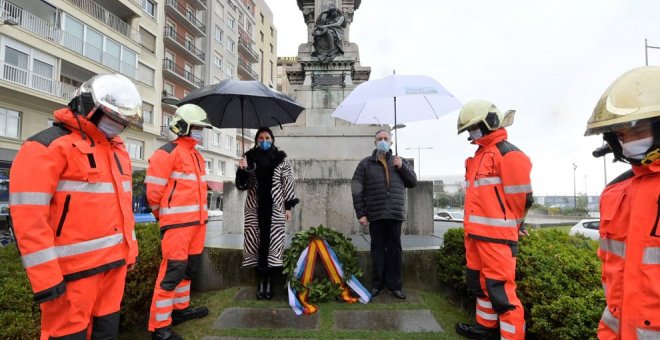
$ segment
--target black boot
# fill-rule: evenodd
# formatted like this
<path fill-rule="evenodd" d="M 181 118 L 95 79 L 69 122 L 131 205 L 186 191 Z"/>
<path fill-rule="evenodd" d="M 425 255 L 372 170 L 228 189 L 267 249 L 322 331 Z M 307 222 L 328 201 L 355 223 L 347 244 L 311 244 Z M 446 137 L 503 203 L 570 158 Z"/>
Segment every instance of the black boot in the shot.
<path fill-rule="evenodd" d="M 266 300 L 271 300 L 273 296 L 272 287 L 271 277 L 267 277 L 266 279 L 264 296 Z"/>
<path fill-rule="evenodd" d="M 188 307 L 188 308 L 181 310 L 173 310 L 172 315 L 172 324 L 176 325 L 189 320 L 201 318 L 207 316 L 209 312 L 207 307 L 203 307 L 193 308 Z"/>
<path fill-rule="evenodd" d="M 487 340 L 496 339 L 500 339 L 500 333 L 498 328 L 490 328 L 483 326 L 479 324 L 470 324 L 456 323 L 455 329 L 458 334 L 468 338 L 474 339 Z"/>
<path fill-rule="evenodd" d="M 172 330 L 171 326 L 167 326 L 162 328 L 156 328 L 153 333 L 152 331 L 151 338 L 153 340 L 182 340 L 184 339 Z"/>
<path fill-rule="evenodd" d="M 259 277 L 258 280 L 257 290 L 256 295 L 257 299 L 260 300 L 265 299 L 265 280 L 263 277 Z"/>

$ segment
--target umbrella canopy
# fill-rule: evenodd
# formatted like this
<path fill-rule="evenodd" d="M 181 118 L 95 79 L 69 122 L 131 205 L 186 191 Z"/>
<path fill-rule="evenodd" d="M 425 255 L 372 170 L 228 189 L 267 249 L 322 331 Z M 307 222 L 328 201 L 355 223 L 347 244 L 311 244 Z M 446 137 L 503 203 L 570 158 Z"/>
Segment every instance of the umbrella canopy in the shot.
<path fill-rule="evenodd" d="M 351 93 L 338 107 L 333 113 L 331 117 L 343 119 L 354 124 L 386 124 L 395 125 L 399 123 L 436 119 L 445 114 L 452 112 L 461 108 L 462 104 L 438 82 L 428 76 L 418 75 L 398 75 L 394 74 L 383 78 L 365 82 L 356 87 Z"/>
<path fill-rule="evenodd" d="M 206 86 L 193 91 L 182 99 L 179 105 L 190 103 L 200 106 L 207 112 L 210 123 L 217 128 L 245 128 L 254 129 L 262 127 L 268 127 L 295 122 L 304 108 L 293 99 L 282 93 L 269 88 L 257 81 L 225 80 L 219 83 Z"/>
<path fill-rule="evenodd" d="M 452 112 L 461 108 L 462 104 L 440 84 L 430 77 L 419 75 L 391 75 L 383 78 L 365 82 L 356 87 L 351 93 L 338 107 L 332 115 L 332 117 L 343 119 L 355 124 L 395 124 L 432 119 L 436 119 L 445 114 Z"/>

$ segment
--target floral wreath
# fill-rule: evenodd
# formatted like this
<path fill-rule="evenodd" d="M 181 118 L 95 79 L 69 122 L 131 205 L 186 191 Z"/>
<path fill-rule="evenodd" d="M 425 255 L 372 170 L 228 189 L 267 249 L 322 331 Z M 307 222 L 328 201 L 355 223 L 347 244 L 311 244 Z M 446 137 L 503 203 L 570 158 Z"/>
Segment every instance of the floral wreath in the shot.
<path fill-rule="evenodd" d="M 292 288 L 299 292 L 309 288 L 309 294 L 308 301 L 311 303 L 317 303 L 327 301 L 341 294 L 342 289 L 339 285 L 332 282 L 327 278 L 320 280 L 317 278 L 305 285 L 302 280 L 294 276 L 294 271 L 301 254 L 308 246 L 311 240 L 316 239 L 325 240 L 334 251 L 339 261 L 342 265 L 344 274 L 343 279 L 362 276 L 362 272 L 358 264 L 357 255 L 357 251 L 350 238 L 345 237 L 342 233 L 321 225 L 296 233 L 293 237 L 290 247 L 284 252 L 284 259 L 283 272 Z"/>

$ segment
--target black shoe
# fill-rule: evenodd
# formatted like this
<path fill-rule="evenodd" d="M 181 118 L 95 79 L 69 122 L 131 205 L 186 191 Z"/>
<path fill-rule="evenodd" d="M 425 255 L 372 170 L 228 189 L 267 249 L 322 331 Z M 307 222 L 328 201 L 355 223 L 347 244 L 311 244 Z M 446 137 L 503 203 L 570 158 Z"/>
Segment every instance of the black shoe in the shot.
<path fill-rule="evenodd" d="M 403 300 L 406 299 L 406 295 L 400 290 L 393 290 L 391 292 L 395 298 Z"/>
<path fill-rule="evenodd" d="M 265 299 L 265 280 L 260 278 L 259 281 L 259 283 L 257 287 L 257 291 L 256 296 L 258 300 L 261 300 Z"/>
<path fill-rule="evenodd" d="M 370 292 L 371 296 L 374 297 L 380 294 L 381 290 L 381 289 L 376 288 L 372 288 Z"/>
<path fill-rule="evenodd" d="M 272 286 L 270 277 L 267 277 L 265 285 L 264 298 L 268 300 L 271 300 L 273 296 Z"/>
<path fill-rule="evenodd" d="M 483 326 L 479 324 L 470 324 L 456 323 L 455 329 L 458 334 L 468 338 L 475 339 L 487 340 L 496 339 L 500 339 L 500 331 L 496 328 L 490 328 Z"/>
<path fill-rule="evenodd" d="M 182 340 L 184 339 L 172 330 L 171 326 L 167 326 L 162 328 L 156 328 L 153 333 L 152 331 L 151 338 L 153 340 Z"/>
<path fill-rule="evenodd" d="M 173 310 L 172 315 L 172 324 L 176 325 L 189 320 L 201 318 L 207 316 L 209 312 L 207 307 L 189 308 L 191 307 L 181 310 Z"/>

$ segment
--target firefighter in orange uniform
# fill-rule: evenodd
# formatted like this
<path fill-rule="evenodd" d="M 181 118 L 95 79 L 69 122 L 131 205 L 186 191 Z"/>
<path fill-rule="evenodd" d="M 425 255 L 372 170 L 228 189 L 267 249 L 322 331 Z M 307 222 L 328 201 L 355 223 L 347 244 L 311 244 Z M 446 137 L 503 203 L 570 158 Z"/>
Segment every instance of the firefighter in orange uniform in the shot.
<path fill-rule="evenodd" d="M 205 160 L 195 147 L 202 139 L 203 129 L 212 127 L 208 122 L 206 112 L 201 108 L 193 104 L 185 104 L 177 109 L 169 127 L 178 137 L 156 151 L 150 159 L 145 180 L 147 187 L 147 198 L 154 214 L 159 222 L 162 236 L 162 252 L 163 258 L 157 279 L 151 307 L 148 327 L 152 334 L 152 339 L 181 339 L 170 326 L 188 320 L 206 316 L 209 310 L 205 307 L 189 308 L 191 280 L 200 265 L 208 219 L 207 202 L 207 188 L 205 166 Z"/>
<path fill-rule="evenodd" d="M 602 340 L 617 339 L 660 339 L 660 113 L 660 67 L 641 67 L 627 72 L 612 83 L 602 96 L 588 122 L 585 135 L 603 134 L 604 139 L 614 154 L 614 160 L 631 164 L 632 168 L 608 184 L 601 195 L 600 206 L 600 244 L 598 255 L 602 262 L 602 280 L 607 305 L 601 318 L 598 330 L 598 338 Z"/>
<path fill-rule="evenodd" d="M 98 75 L 83 83 L 68 107 L 54 112 L 56 121 L 53 126 L 27 139 L 17 154 L 10 172 L 10 211 L 17 243 L 36 301 L 41 307 L 41 339 L 114 339 L 118 337 L 120 305 L 124 290 L 126 273 L 134 266 L 138 252 L 132 208 L 132 178 L 131 161 L 119 134 L 127 125 L 141 129 L 141 98 L 135 85 L 123 75 Z"/>
<path fill-rule="evenodd" d="M 505 115 L 490 102 L 483 100 L 474 100 L 464 105 L 460 112 L 458 122 L 458 132 L 468 131 L 471 142 L 479 146 L 474 157 L 466 159 L 466 177 L 465 216 L 464 220 L 466 256 L 467 263 L 466 278 L 468 289 L 477 299 L 476 310 L 476 324 L 456 324 L 457 333 L 469 338 L 482 339 L 525 339 L 525 325 L 523 308 L 516 294 L 515 273 L 519 233 L 526 234 L 521 224 L 533 202 L 530 175 L 532 166 L 528 157 L 515 146 L 507 141 L 507 131 L 503 128 L 512 124 L 514 111 L 510 111 Z"/>

